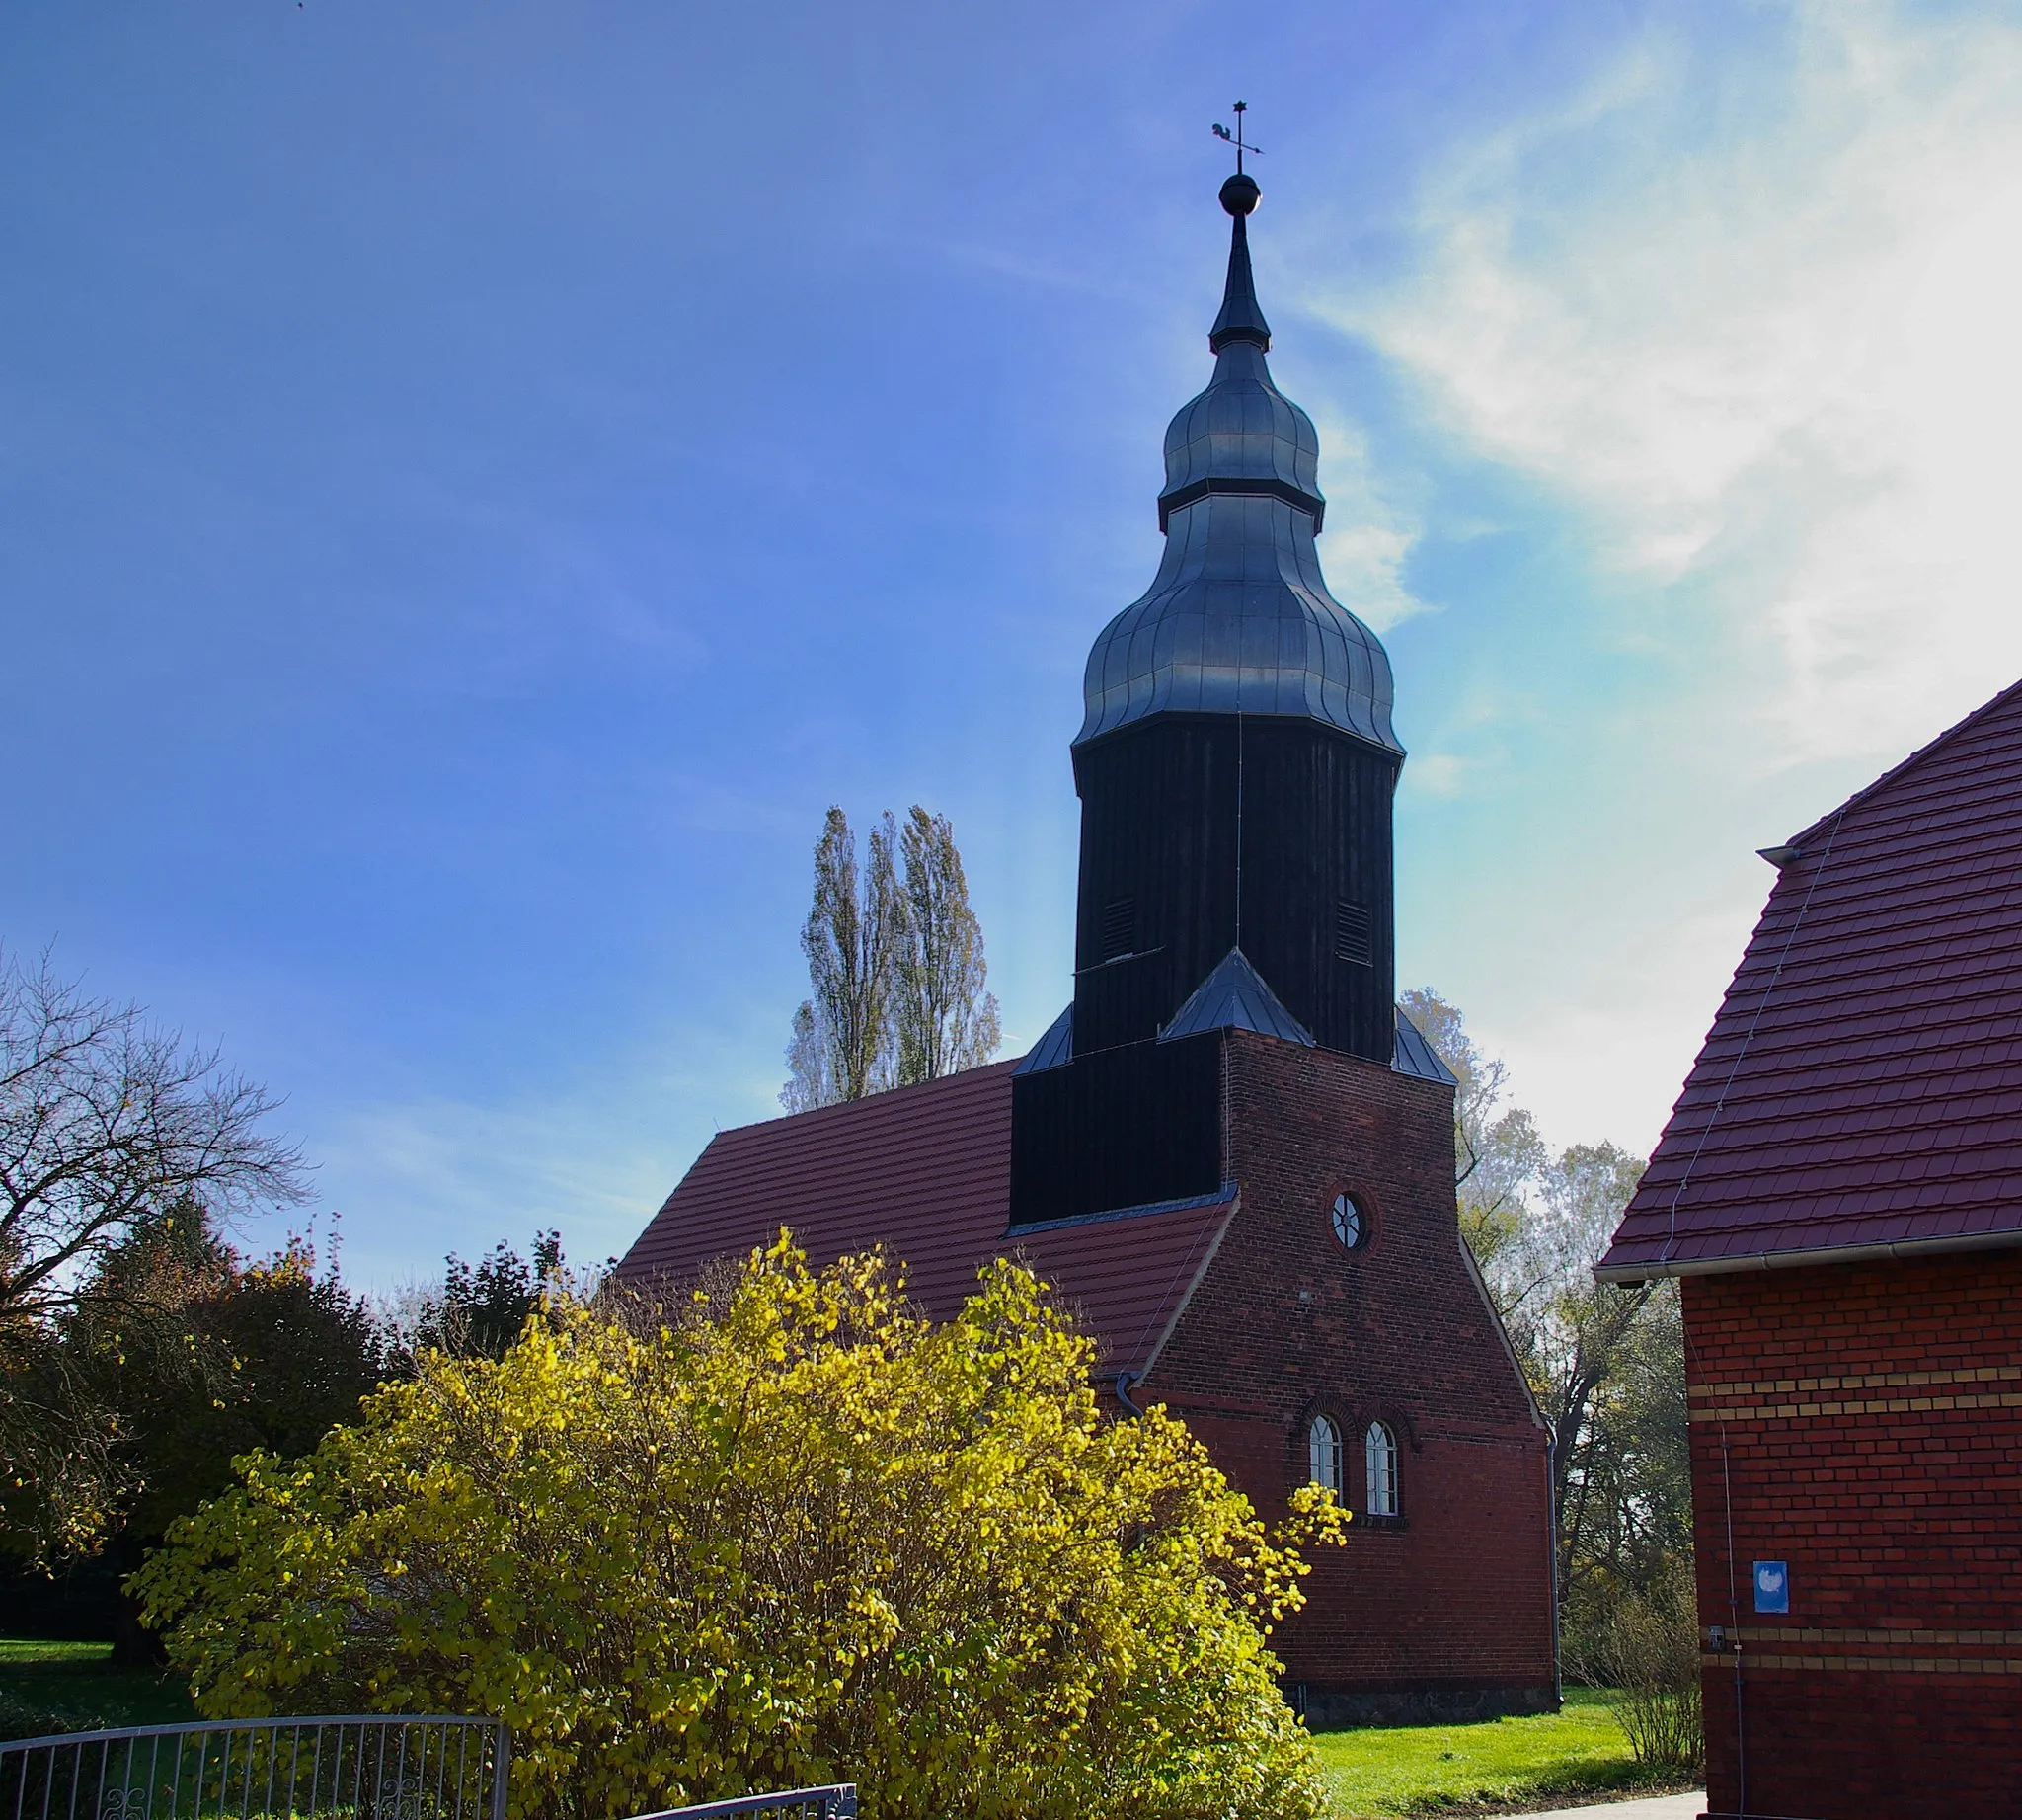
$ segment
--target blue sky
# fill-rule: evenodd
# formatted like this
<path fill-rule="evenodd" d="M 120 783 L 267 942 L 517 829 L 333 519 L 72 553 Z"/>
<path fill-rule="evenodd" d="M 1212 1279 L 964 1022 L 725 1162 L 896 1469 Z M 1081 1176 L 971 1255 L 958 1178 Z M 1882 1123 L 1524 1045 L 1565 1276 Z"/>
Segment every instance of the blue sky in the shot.
<path fill-rule="evenodd" d="M 2022 396 L 2022 9 L 1880 4 L 878 5 L 16 4 L 0 25 L 0 626 L 7 666 L 0 935 L 210 1040 L 283 1095 L 355 1276 L 383 1286 L 550 1223 L 583 1258 L 621 1249 L 715 1128 L 770 1115 L 802 971 L 796 937 L 820 812 L 928 804 L 956 820 L 1013 1050 L 1037 1036 L 1067 996 L 1076 812 L 1066 754 L 1087 644 L 1153 573 L 1162 428 L 1203 380 L 1226 239 L 1210 122 L 1246 98 L 1266 199 L 1252 232 L 1280 381 L 1320 424 L 1334 592 L 1384 633 L 1398 675 L 1401 977 L 1458 1001 L 1556 1140 L 1653 1141 L 1769 883 L 1754 857 L 2022 672 L 2014 525 Z"/>

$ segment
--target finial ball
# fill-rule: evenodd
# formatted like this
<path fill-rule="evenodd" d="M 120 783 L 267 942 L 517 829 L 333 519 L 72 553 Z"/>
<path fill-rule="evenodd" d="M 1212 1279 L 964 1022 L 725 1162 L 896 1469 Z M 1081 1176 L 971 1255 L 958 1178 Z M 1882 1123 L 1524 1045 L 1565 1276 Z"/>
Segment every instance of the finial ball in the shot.
<path fill-rule="evenodd" d="M 1248 216 L 1257 207 L 1261 193 L 1254 179 L 1245 174 L 1235 174 L 1226 179 L 1220 189 L 1219 199 L 1225 211 L 1234 217 Z"/>

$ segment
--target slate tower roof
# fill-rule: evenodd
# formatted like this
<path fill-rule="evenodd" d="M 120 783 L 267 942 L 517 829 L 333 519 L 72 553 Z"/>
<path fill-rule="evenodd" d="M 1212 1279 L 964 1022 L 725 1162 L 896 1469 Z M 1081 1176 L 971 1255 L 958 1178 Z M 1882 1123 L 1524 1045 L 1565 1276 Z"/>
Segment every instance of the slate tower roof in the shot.
<path fill-rule="evenodd" d="M 1165 485 L 1157 500 L 1166 548 L 1153 586 L 1096 636 L 1084 676 L 1084 720 L 1071 752 L 1082 809 L 1073 1010 L 1033 1057 L 1027 1077 L 1092 1055 L 1238 1027 L 1388 1065 L 1395 1055 L 1392 804 L 1404 752 L 1392 728 L 1392 671 L 1379 639 L 1328 593 L 1315 543 L 1324 514 L 1314 424 L 1274 382 L 1267 360 L 1273 335 L 1256 293 L 1246 227 L 1260 192 L 1239 169 L 1218 197 L 1231 222 L 1224 295 L 1208 338 L 1215 364 L 1209 384 L 1173 417 L 1164 441 Z M 1056 1124 L 1095 1133 L 1135 1113 L 1071 1111 L 1063 1099 Z M 1043 1119 L 1020 1113 L 1020 1158 Z M 1182 1065 L 1146 1055 L 1130 1066 L 1155 1072 Z M 1022 1106 L 1067 1089 L 1021 1087 Z M 1149 1102 L 1171 1107 L 1172 1093 L 1140 1083 Z"/>
<path fill-rule="evenodd" d="M 1332 726 L 1388 752 L 1402 754 L 1391 724 L 1392 678 L 1379 639 L 1329 593 L 1314 543 L 1326 510 L 1318 485 L 1318 438 L 1310 418 L 1275 386 L 1266 359 L 1272 337 L 1255 292 L 1245 225 L 1260 194 L 1253 180 L 1239 175 L 1222 186 L 1221 202 L 1233 219 L 1225 296 L 1208 339 L 1216 366 L 1208 386 L 1175 415 L 1165 436 L 1166 483 L 1158 502 L 1166 552 L 1152 587 L 1098 635 L 1085 669 L 1083 744 L 1159 713 L 1184 712 L 1304 717 Z"/>

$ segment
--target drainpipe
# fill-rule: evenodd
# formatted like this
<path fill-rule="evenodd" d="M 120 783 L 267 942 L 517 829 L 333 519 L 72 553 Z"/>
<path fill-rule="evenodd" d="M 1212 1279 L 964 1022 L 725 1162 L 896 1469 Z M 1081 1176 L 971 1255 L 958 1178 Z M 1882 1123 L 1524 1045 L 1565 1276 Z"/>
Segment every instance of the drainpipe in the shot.
<path fill-rule="evenodd" d="M 1561 1662 L 1560 1605 L 1558 1582 L 1556 1483 L 1555 1468 L 1556 1438 L 1548 1426 L 1544 1454 L 1548 1516 L 1547 1539 L 1551 1618 L 1551 1636 L 1553 1659 L 1555 1701 L 1563 1706 L 1563 1680 Z"/>
<path fill-rule="evenodd" d="M 1146 1412 L 1131 1400 L 1128 1390 L 1141 1381 L 1142 1373 L 1126 1370 L 1117 1375 L 1114 1387 L 1117 1398 L 1128 1415 L 1134 1418 L 1141 1418 Z"/>

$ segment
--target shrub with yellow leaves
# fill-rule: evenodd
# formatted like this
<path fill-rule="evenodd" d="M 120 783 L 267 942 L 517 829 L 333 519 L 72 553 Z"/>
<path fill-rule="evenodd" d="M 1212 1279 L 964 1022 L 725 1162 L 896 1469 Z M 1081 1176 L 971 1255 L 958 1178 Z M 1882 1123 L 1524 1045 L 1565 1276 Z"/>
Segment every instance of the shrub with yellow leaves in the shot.
<path fill-rule="evenodd" d="M 303 1462 L 248 1456 L 238 1487 L 180 1524 L 133 1584 L 208 1716 L 343 1710 L 471 1711 L 504 1717 L 513 1729 L 512 1810 L 517 1820 L 626 1815 L 766 1787 L 854 1780 L 870 1819 L 1303 1820 L 1324 1807 L 1307 1738 L 1279 1694 L 1267 1629 L 1299 1601 L 1300 1547 L 1340 1540 L 1343 1513 L 1319 1491 L 1299 1494 L 1286 1527 L 1269 1532 L 1176 1418 L 1106 1421 L 1091 1386 L 1094 1349 L 1026 1268 L 997 1263 L 952 1321 L 923 1320 L 877 1254 L 813 1272 L 788 1235 L 676 1314 L 549 1299 L 503 1361 L 426 1354 L 414 1382 L 384 1387 Z"/>

